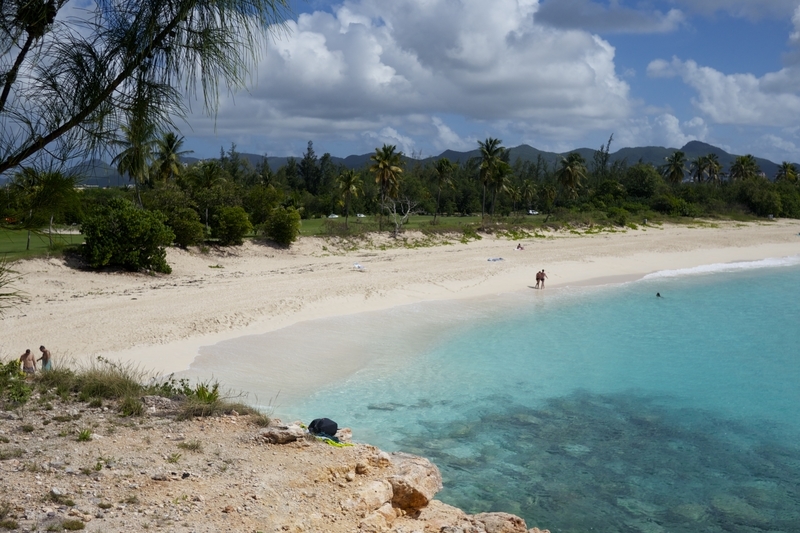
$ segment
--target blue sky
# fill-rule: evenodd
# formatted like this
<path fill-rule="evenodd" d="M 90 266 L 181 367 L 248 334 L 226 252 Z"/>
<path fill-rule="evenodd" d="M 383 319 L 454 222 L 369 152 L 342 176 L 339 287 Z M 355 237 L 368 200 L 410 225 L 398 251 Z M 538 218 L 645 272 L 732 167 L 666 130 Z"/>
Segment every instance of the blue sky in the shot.
<path fill-rule="evenodd" d="M 367 153 L 387 142 L 408 154 L 437 155 L 446 149 L 470 150 L 488 136 L 500 138 L 509 147 L 525 143 L 541 149 L 561 152 L 580 147 L 598 148 L 613 134 L 612 152 L 627 146 L 679 146 L 698 139 L 737 154 L 751 153 L 778 162 L 800 160 L 800 0 L 448 0 L 313 0 L 292 2 L 294 16 L 269 45 L 247 90 L 224 95 L 215 119 L 193 113 L 181 127 L 188 148 L 201 158 L 215 155 L 235 142 L 239 151 L 280 156 L 301 155 L 310 139 L 318 155 L 327 152 L 337 156 Z"/>

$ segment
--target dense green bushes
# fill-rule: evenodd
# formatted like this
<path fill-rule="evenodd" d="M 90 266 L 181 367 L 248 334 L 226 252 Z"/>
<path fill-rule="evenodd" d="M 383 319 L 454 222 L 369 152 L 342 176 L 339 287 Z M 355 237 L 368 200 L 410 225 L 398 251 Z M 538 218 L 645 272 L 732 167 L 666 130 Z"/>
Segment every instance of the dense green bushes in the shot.
<path fill-rule="evenodd" d="M 170 274 L 172 268 L 167 264 L 165 247 L 172 243 L 176 235 L 165 225 L 166 218 L 162 213 L 139 209 L 125 199 L 113 198 L 107 205 L 97 208 L 94 214 L 84 220 L 81 231 L 85 237 L 83 256 L 92 268 L 100 268 L 108 266 L 120 267 L 133 271 L 145 270 Z"/>
<path fill-rule="evenodd" d="M 244 236 L 253 231 L 253 227 L 249 219 L 247 212 L 240 206 L 233 207 L 221 207 L 214 219 L 215 223 L 212 227 L 212 237 L 219 239 L 219 244 L 224 246 L 235 245 L 242 245 Z"/>
<path fill-rule="evenodd" d="M 293 208 L 278 207 L 274 209 L 267 220 L 262 227 L 264 234 L 273 241 L 284 246 L 288 246 L 296 240 L 299 235 L 301 219 L 300 213 Z"/>

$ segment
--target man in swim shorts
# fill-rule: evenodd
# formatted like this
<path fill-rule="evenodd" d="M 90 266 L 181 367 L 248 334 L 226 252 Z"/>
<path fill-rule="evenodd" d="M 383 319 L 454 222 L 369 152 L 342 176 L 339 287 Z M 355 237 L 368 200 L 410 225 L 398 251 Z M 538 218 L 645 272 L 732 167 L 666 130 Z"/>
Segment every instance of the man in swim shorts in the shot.
<path fill-rule="evenodd" d="M 43 371 L 52 369 L 51 360 L 51 352 L 42 345 L 39 350 L 42 352 L 42 356 L 37 360 L 42 362 L 42 367 L 41 367 Z"/>
<path fill-rule="evenodd" d="M 535 279 L 536 279 L 536 282 L 535 289 L 539 289 L 540 288 L 541 278 L 541 272 L 539 271 L 537 271 Z"/>
<path fill-rule="evenodd" d="M 547 277 L 543 268 L 542 271 L 540 273 L 541 287 L 539 288 L 544 289 L 545 287 L 545 280 Z"/>
<path fill-rule="evenodd" d="M 22 365 L 22 369 L 24 373 L 31 375 L 35 374 L 36 368 L 36 361 L 30 349 L 27 349 L 20 357 L 19 361 Z"/>

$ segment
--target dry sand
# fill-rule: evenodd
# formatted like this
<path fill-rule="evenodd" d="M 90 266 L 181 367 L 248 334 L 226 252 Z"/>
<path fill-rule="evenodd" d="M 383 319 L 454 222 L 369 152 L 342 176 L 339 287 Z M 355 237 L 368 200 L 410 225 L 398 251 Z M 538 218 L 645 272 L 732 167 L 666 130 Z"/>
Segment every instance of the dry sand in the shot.
<path fill-rule="evenodd" d="M 7 312 L 2 322 L 0 358 L 16 357 L 27 348 L 35 350 L 44 343 L 56 357 L 88 358 L 100 355 L 116 360 L 132 361 L 161 374 L 187 369 L 201 347 L 242 335 L 264 333 L 312 319 L 352 314 L 423 301 L 474 297 L 528 290 L 533 298 L 534 273 L 544 267 L 549 277 L 547 289 L 562 286 L 632 280 L 658 270 L 689 268 L 701 265 L 800 255 L 800 220 L 779 220 L 753 223 L 722 222 L 641 227 L 637 229 L 588 235 L 562 231 L 514 241 L 506 237 L 484 236 L 481 240 L 462 243 L 455 237 L 435 245 L 422 235 L 410 235 L 401 241 L 373 236 L 368 240 L 347 242 L 332 238 L 302 238 L 287 251 L 256 243 L 204 253 L 169 249 L 168 260 L 173 267 L 172 275 L 87 272 L 70 267 L 61 259 L 41 259 L 18 262 L 14 266 L 21 276 L 15 285 L 27 294 L 31 301 Z M 526 248 L 522 251 L 514 250 L 518 241 Z"/>

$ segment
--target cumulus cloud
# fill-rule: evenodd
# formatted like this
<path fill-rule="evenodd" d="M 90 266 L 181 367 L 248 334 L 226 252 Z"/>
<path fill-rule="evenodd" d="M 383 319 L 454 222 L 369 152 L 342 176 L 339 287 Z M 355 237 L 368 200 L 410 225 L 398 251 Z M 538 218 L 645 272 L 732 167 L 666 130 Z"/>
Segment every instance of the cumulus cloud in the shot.
<path fill-rule="evenodd" d="M 555 29 L 536 23 L 537 0 L 494 0 L 491 10 L 480 0 L 347 0 L 329 10 L 304 14 L 288 24 L 289 34 L 272 45 L 260 66 L 257 84 L 248 92 L 222 102 L 215 126 L 218 133 L 249 129 L 252 135 L 271 137 L 294 135 L 316 139 L 333 138 L 374 139 L 364 132 L 379 134 L 388 127 L 411 140 L 412 130 L 440 147 L 453 132 L 430 117 L 457 116 L 469 124 L 502 124 L 574 138 L 591 129 L 606 129 L 630 113 L 629 86 L 615 73 L 614 48 L 606 41 L 584 31 Z M 197 133 L 209 133 L 213 122 L 196 117 L 192 119 Z"/>
<path fill-rule="evenodd" d="M 693 99 L 692 103 L 715 123 L 758 126 L 789 126 L 797 123 L 800 118 L 800 95 L 796 89 L 800 80 L 800 68 L 785 68 L 777 72 L 766 74 L 760 78 L 748 73 L 740 74 L 725 74 L 713 68 L 701 66 L 692 60 L 684 61 L 674 57 L 671 62 L 657 60 L 650 63 L 647 70 L 649 75 L 656 77 L 681 76 L 682 80 L 697 92 L 697 97 Z"/>
<path fill-rule="evenodd" d="M 474 147 L 475 142 L 462 139 L 456 132 L 443 122 L 441 118 L 434 116 L 431 120 L 432 125 L 436 128 L 437 134 L 433 142 L 434 146 L 439 150 L 443 151 L 447 149 L 458 150 L 468 150 Z"/>
<path fill-rule="evenodd" d="M 800 44 L 800 5 L 798 5 L 793 14 L 792 18 L 792 22 L 794 27 L 794 31 L 790 35 L 790 41 L 795 44 Z"/>
<path fill-rule="evenodd" d="M 615 140 L 622 146 L 643 146 L 647 145 L 679 148 L 693 140 L 706 141 L 709 135 L 709 128 L 703 119 L 699 117 L 694 117 L 690 120 L 681 122 L 679 118 L 670 113 L 663 113 L 653 117 L 644 117 L 628 121 L 615 136 Z"/>
<path fill-rule="evenodd" d="M 685 17 L 682 11 L 678 9 L 669 9 L 666 13 L 658 10 L 645 10 L 628 8 L 620 5 L 618 1 L 612 1 L 608 6 L 591 0 L 548 0 L 542 4 L 536 15 L 537 21 L 559 28 L 572 28 L 601 33 L 665 33 L 675 31 L 685 22 Z"/>
<path fill-rule="evenodd" d="M 368 138 L 372 144 L 382 145 L 386 144 L 395 146 L 406 155 L 410 155 L 414 153 L 414 149 L 415 143 L 413 139 L 400 133 L 395 129 L 390 127 L 386 127 L 377 132 L 364 132 L 363 135 Z"/>

